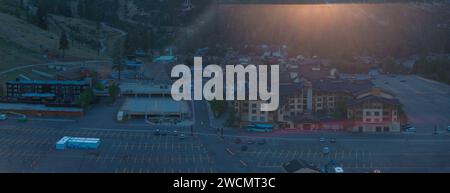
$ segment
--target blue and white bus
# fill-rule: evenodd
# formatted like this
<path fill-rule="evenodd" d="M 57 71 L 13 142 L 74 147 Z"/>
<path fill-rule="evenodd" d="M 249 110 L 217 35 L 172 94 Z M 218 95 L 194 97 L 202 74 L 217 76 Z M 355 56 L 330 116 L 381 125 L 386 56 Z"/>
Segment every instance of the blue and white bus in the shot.
<path fill-rule="evenodd" d="M 273 130 L 273 125 L 271 124 L 252 124 L 247 126 L 247 131 L 254 132 L 269 132 Z"/>

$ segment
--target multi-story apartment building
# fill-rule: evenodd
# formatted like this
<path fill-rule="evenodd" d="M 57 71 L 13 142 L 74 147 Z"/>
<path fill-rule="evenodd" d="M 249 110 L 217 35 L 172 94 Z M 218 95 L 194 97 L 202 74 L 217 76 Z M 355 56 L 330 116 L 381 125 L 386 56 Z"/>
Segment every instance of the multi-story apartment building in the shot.
<path fill-rule="evenodd" d="M 48 104 L 74 104 L 84 90 L 90 87 L 90 81 L 86 80 L 80 81 L 69 81 L 47 80 L 18 80 L 14 81 L 8 81 L 6 84 L 7 97 L 9 101 L 22 102 L 28 102 Z"/>
<path fill-rule="evenodd" d="M 373 88 L 368 90 L 361 92 L 356 95 L 348 102 L 347 106 L 347 117 L 351 122 L 350 130 L 357 132 L 400 132 L 399 109 L 399 100 L 395 98 L 393 94 L 378 88 Z"/>
<path fill-rule="evenodd" d="M 280 104 L 278 110 L 271 112 L 263 112 L 259 111 L 262 101 L 239 101 L 235 102 L 235 112 L 238 118 L 241 127 L 254 123 L 268 123 L 273 124 L 278 128 L 285 128 L 307 130 L 319 129 L 321 125 L 319 120 L 325 117 L 330 117 L 336 110 L 339 106 L 351 114 L 342 116 L 348 118 L 351 123 L 351 131 L 362 125 L 362 131 L 381 131 L 377 126 L 370 129 L 369 125 L 373 125 L 374 122 L 382 124 L 383 131 L 397 131 L 399 127 L 397 119 L 397 114 L 398 102 L 393 95 L 385 91 L 378 89 L 374 89 L 381 95 L 375 95 L 383 99 L 372 100 L 374 96 L 367 98 L 367 92 L 372 93 L 373 84 L 367 80 L 362 81 L 331 79 L 325 79 L 310 81 L 305 79 L 298 82 L 280 82 Z M 358 108 L 362 108 L 364 114 L 360 114 Z M 383 108 L 383 110 L 379 109 L 380 104 Z M 358 104 L 365 104 L 359 107 Z M 384 103 L 379 103 L 380 100 Z"/>

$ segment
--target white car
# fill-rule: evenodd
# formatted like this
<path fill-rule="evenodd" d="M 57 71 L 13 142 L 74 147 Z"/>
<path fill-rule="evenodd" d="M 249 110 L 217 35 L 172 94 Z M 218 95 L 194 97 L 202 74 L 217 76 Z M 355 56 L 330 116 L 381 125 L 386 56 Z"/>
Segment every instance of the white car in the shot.
<path fill-rule="evenodd" d="M 404 130 L 407 132 L 415 132 L 416 130 L 416 128 L 414 127 L 410 127 Z"/>
<path fill-rule="evenodd" d="M 0 114 L 0 120 L 2 121 L 7 119 L 7 115 L 5 114 Z"/>
<path fill-rule="evenodd" d="M 335 167 L 334 170 L 335 168 L 335 173 L 344 173 L 344 171 L 342 167 Z"/>
<path fill-rule="evenodd" d="M 330 150 L 329 147 L 323 147 L 322 152 L 324 154 L 329 154 Z"/>

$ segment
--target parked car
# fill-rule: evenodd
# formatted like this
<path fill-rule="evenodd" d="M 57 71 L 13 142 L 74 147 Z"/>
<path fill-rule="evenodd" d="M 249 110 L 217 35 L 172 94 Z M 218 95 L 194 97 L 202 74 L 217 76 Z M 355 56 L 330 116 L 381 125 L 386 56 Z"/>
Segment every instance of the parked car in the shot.
<path fill-rule="evenodd" d="M 173 136 L 178 136 L 178 131 L 176 130 L 174 131 L 173 132 Z"/>
<path fill-rule="evenodd" d="M 334 168 L 335 172 L 336 173 L 344 173 L 344 171 L 342 167 L 336 167 Z"/>
<path fill-rule="evenodd" d="M 239 144 L 243 141 L 239 138 L 237 138 L 233 141 L 237 144 Z"/>
<path fill-rule="evenodd" d="M 0 121 L 6 120 L 7 119 L 7 115 L 5 114 L 0 114 Z"/>
<path fill-rule="evenodd" d="M 252 140 L 248 140 L 247 143 L 248 144 L 250 145 L 255 143 L 256 142 Z"/>
<path fill-rule="evenodd" d="M 16 120 L 19 122 L 27 122 L 28 120 L 28 118 L 26 117 L 21 117 Z"/>
<path fill-rule="evenodd" d="M 160 134 L 160 130 L 158 129 L 156 129 L 154 133 L 154 135 L 159 136 Z"/>
<path fill-rule="evenodd" d="M 329 147 L 323 147 L 322 152 L 324 154 L 329 154 L 330 150 Z"/>
<path fill-rule="evenodd" d="M 410 128 L 406 128 L 405 131 L 406 132 L 416 132 L 416 128 L 414 127 L 408 127 Z"/>
<path fill-rule="evenodd" d="M 416 128 L 412 126 L 410 125 L 412 124 L 407 123 L 409 124 L 405 124 L 402 128 L 403 131 L 408 132 L 415 132 L 416 130 Z"/>
<path fill-rule="evenodd" d="M 336 143 L 336 141 L 337 143 L 336 138 L 331 138 L 330 141 L 330 143 Z"/>
<path fill-rule="evenodd" d="M 447 128 L 447 132 L 448 130 L 450 133 L 450 126 L 448 126 Z"/>
<path fill-rule="evenodd" d="M 260 145 L 262 145 L 266 144 L 266 140 L 264 139 L 260 139 L 260 141 L 259 139 L 257 143 Z"/>
<path fill-rule="evenodd" d="M 185 140 L 185 135 L 184 134 L 180 134 L 179 137 L 179 139 L 183 140 L 184 138 Z"/>
<path fill-rule="evenodd" d="M 321 142 L 325 142 L 325 138 L 324 137 L 320 137 L 319 140 Z"/>
<path fill-rule="evenodd" d="M 244 145 L 241 147 L 241 151 L 247 151 L 248 150 L 248 146 Z"/>

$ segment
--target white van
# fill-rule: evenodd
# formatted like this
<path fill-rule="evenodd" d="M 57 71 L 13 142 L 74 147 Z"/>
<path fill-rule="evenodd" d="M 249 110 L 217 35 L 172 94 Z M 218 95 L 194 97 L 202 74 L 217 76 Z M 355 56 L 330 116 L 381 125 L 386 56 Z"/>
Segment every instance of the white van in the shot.
<path fill-rule="evenodd" d="M 5 114 L 0 114 L 0 121 L 6 120 L 7 119 L 7 115 Z"/>
<path fill-rule="evenodd" d="M 117 116 L 117 121 L 122 122 L 124 121 L 125 113 L 124 111 L 118 111 Z"/>

